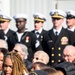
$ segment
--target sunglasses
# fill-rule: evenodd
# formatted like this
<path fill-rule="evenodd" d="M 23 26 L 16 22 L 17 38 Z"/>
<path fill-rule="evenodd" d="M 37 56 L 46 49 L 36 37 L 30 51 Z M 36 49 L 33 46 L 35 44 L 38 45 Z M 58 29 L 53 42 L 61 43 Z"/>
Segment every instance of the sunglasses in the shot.
<path fill-rule="evenodd" d="M 35 59 L 33 56 L 33 59 L 39 60 L 43 60 L 42 59 L 37 57 Z"/>
<path fill-rule="evenodd" d="M 14 49 L 12 50 L 17 53 L 18 51 Z"/>

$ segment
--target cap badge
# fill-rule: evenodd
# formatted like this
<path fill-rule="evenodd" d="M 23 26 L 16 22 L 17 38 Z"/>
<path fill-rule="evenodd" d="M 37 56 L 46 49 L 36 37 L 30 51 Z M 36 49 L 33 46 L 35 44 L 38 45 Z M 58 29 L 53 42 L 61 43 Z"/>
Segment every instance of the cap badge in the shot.
<path fill-rule="evenodd" d="M 37 14 L 34 18 L 38 19 L 39 17 Z"/>
<path fill-rule="evenodd" d="M 54 15 L 57 16 L 58 16 L 58 12 L 54 12 Z"/>
<path fill-rule="evenodd" d="M 68 12 L 67 15 L 70 15 L 72 13 Z"/>

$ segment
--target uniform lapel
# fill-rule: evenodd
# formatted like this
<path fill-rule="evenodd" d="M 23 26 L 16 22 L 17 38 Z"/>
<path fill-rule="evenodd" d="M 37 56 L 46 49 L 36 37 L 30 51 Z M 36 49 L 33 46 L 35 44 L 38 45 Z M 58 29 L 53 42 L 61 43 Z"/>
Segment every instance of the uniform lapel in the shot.
<path fill-rule="evenodd" d="M 55 35 L 53 31 L 53 29 L 51 29 L 49 33 L 50 34 L 50 38 L 54 41 L 55 41 Z"/>
<path fill-rule="evenodd" d="M 43 39 L 43 35 L 44 31 L 43 29 L 39 36 L 39 40 L 42 41 Z"/>
<path fill-rule="evenodd" d="M 65 32 L 64 33 L 64 29 L 63 27 L 55 43 L 55 46 L 58 42 L 60 44 L 61 43 L 61 39 L 63 36 Z"/>
<path fill-rule="evenodd" d="M 24 32 L 24 34 L 22 36 L 21 40 L 25 39 L 28 34 L 28 32 Z"/>
<path fill-rule="evenodd" d="M 17 42 L 18 42 L 18 37 L 16 33 L 16 32 L 12 34 L 16 37 L 14 37 Z"/>

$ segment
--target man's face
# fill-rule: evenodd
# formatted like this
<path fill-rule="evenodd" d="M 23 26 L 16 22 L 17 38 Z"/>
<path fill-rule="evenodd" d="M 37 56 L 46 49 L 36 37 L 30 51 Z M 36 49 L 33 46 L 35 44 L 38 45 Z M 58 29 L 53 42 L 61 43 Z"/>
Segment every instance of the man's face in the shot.
<path fill-rule="evenodd" d="M 64 20 L 60 18 L 52 18 L 52 20 L 54 27 L 60 27 L 62 24 Z"/>
<path fill-rule="evenodd" d="M 16 27 L 19 29 L 17 30 L 21 30 L 25 29 L 26 20 L 22 18 L 18 18 L 20 19 L 16 19 Z"/>
<path fill-rule="evenodd" d="M 13 51 L 18 53 L 22 59 L 24 59 L 24 55 L 22 53 L 21 47 L 16 45 L 13 49 Z"/>
<path fill-rule="evenodd" d="M 37 21 L 35 21 L 34 24 L 34 26 L 37 31 L 42 27 L 43 27 L 43 22 Z"/>
<path fill-rule="evenodd" d="M 2 70 L 3 60 L 4 56 L 2 52 L 0 52 L 0 72 Z"/>
<path fill-rule="evenodd" d="M 37 70 L 41 70 L 40 66 L 39 65 L 34 63 L 32 66 L 31 71 Z"/>
<path fill-rule="evenodd" d="M 0 21 L 0 28 L 5 31 L 9 26 L 9 23 L 11 22 L 7 21 Z"/>
<path fill-rule="evenodd" d="M 63 53 L 63 59 L 67 62 L 73 62 L 73 61 L 75 58 L 75 54 L 69 50 L 70 51 L 65 50 Z"/>
<path fill-rule="evenodd" d="M 67 18 L 66 21 L 67 26 L 69 27 L 73 27 L 75 24 L 75 18 Z"/>

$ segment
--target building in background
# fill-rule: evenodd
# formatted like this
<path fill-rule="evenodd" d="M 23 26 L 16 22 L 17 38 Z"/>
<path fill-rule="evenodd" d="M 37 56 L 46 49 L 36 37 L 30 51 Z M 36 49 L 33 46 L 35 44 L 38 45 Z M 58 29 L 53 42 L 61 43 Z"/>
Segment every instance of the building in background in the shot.
<path fill-rule="evenodd" d="M 13 17 L 13 15 L 20 13 L 24 13 L 28 15 L 28 18 L 27 25 L 26 25 L 29 30 L 33 30 L 34 29 L 33 22 L 34 24 L 33 19 L 33 13 L 38 12 L 44 14 L 46 16 L 47 20 L 45 23 L 44 28 L 47 30 L 51 29 L 52 25 L 52 23 L 51 18 L 49 14 L 51 10 L 56 8 L 59 9 L 64 10 L 65 11 L 70 9 L 75 10 L 75 0 L 0 0 L 0 11 L 3 11 L 9 14 Z M 12 20 L 10 28 L 14 30 L 16 30 L 15 24 L 14 20 Z M 65 21 L 64 23 L 64 27 L 66 27 Z"/>

